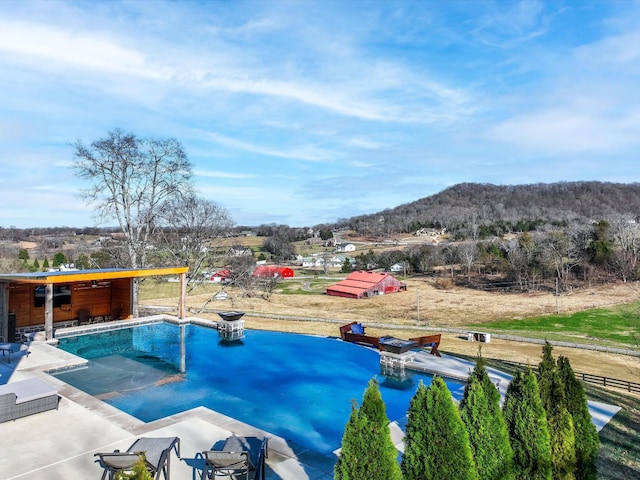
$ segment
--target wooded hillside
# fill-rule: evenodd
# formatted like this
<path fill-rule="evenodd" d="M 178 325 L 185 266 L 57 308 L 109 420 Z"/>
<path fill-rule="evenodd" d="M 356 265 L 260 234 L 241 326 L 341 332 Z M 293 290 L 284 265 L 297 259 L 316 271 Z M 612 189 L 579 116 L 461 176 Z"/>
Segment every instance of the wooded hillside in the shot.
<path fill-rule="evenodd" d="M 511 231 L 529 231 L 551 226 L 566 226 L 577 223 L 581 224 L 597 222 L 617 214 L 627 214 L 637 217 L 640 212 L 640 183 L 627 184 L 591 181 L 587 182 L 569 182 L 507 186 L 469 183 L 458 184 L 437 194 L 373 214 L 354 217 L 340 220 L 337 226 L 354 230 L 363 235 L 385 235 L 402 232 L 412 232 L 424 227 L 440 228 L 445 227 L 451 232 L 459 232 L 467 236 L 475 229 L 482 227 L 490 233 L 499 235 Z"/>

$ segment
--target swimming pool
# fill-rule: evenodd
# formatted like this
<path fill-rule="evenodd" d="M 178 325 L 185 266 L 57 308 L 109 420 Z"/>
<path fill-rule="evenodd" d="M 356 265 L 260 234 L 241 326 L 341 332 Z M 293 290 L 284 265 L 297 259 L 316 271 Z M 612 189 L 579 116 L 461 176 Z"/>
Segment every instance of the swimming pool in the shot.
<path fill-rule="evenodd" d="M 88 368 L 55 373 L 58 378 L 146 422 L 154 420 L 202 405 L 275 434 L 306 448 L 326 454 L 340 447 L 345 424 L 350 414 L 352 398 L 360 402 L 369 379 L 377 375 L 390 420 L 402 420 L 420 379 L 428 385 L 432 377 L 417 372 L 401 379 L 380 375 L 379 354 L 374 350 L 331 338 L 265 331 L 246 331 L 243 340 L 231 342 L 221 340 L 217 330 L 192 324 L 181 326 L 165 321 L 136 327 L 60 339 L 59 347 L 89 360 Z M 459 382 L 447 381 L 454 397 L 461 398 L 464 385 Z M 181 361 L 180 328 L 184 328 L 184 354 Z M 186 367 L 183 374 L 180 370 L 182 364 Z"/>

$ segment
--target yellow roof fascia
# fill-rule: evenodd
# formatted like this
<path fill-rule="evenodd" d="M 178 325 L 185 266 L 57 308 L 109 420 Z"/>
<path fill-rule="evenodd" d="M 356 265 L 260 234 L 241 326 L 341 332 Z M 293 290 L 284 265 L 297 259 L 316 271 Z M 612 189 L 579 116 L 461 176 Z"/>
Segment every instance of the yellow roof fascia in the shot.
<path fill-rule="evenodd" d="M 189 267 L 161 267 L 157 268 L 130 269 L 114 270 L 107 270 L 101 271 L 97 270 L 83 271 L 82 270 L 65 272 L 62 274 L 58 271 L 51 275 L 47 275 L 48 272 L 44 272 L 36 277 L 15 275 L 11 275 L 12 278 L 0 278 L 0 281 L 8 281 L 12 283 L 47 284 L 56 284 L 78 282 L 119 279 L 124 278 L 135 278 L 151 276 L 157 276 L 180 275 L 188 272 Z"/>

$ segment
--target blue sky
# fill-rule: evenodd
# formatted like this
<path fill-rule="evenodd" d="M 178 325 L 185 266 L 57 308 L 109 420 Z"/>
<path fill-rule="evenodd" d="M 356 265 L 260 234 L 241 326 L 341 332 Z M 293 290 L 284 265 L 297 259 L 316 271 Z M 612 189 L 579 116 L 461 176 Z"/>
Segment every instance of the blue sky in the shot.
<path fill-rule="evenodd" d="M 309 226 L 393 207 L 422 198 L 461 182 L 511 184 L 585 180 L 640 182 L 640 3 L 636 1 L 401 1 L 368 0 L 150 1 L 1 1 L 0 8 L 0 227 L 100 226 L 76 193 L 85 185 L 72 175 L 73 145 L 78 139 L 88 144 L 118 127 L 142 137 L 178 138 L 194 166 L 194 180 L 200 195 L 225 207 L 238 225 L 280 224 Z"/>

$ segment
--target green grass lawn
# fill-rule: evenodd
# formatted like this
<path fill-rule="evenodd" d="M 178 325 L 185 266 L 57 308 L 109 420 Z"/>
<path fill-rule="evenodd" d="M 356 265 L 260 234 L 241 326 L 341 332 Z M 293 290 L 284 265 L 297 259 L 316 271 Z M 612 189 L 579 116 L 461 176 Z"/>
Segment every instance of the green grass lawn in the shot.
<path fill-rule="evenodd" d="M 587 310 L 569 315 L 552 315 L 510 320 L 499 320 L 469 327 L 480 327 L 484 331 L 495 333 L 507 333 L 515 335 L 552 340 L 559 340 L 580 343 L 600 343 L 613 346 L 640 348 L 640 301 L 630 304 L 608 308 Z"/>

